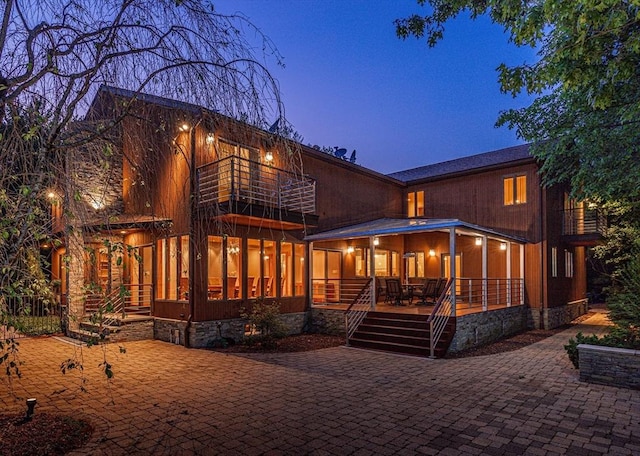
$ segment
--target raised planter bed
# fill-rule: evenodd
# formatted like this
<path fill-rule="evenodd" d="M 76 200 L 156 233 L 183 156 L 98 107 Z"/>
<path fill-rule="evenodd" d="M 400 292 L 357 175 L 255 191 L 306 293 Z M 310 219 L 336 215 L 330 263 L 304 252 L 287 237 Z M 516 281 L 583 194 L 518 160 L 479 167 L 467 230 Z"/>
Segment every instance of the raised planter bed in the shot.
<path fill-rule="evenodd" d="M 588 382 L 635 389 L 640 389 L 640 350 L 617 348 L 585 344 L 579 344 L 577 347 L 579 355 L 579 360 L 580 380 Z"/>

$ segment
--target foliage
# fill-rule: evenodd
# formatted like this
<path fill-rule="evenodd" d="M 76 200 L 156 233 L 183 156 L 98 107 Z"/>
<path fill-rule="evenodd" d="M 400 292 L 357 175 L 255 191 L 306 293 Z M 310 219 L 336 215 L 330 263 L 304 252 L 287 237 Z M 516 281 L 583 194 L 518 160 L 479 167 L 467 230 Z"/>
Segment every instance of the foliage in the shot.
<path fill-rule="evenodd" d="M 425 16 L 416 15 L 395 21 L 399 37 L 426 37 L 429 46 L 434 46 L 444 35 L 445 23 L 467 10 L 472 18 L 487 14 L 497 24 L 502 25 L 517 46 L 531 46 L 537 49 L 539 61 L 515 66 L 500 65 L 498 77 L 503 91 L 515 95 L 524 91 L 538 96 L 531 106 L 502 113 L 497 125 L 506 124 L 516 129 L 520 137 L 533 143 L 532 151 L 541 161 L 545 184 L 570 183 L 574 196 L 598 202 L 634 203 L 640 196 L 640 159 L 638 149 L 640 131 L 637 127 L 640 116 L 640 7 L 637 2 L 603 2 L 594 0 L 521 2 L 454 0 L 417 0 L 420 5 L 430 5 L 431 13 Z"/>
<path fill-rule="evenodd" d="M 268 303 L 259 298 L 248 312 L 245 308 L 241 312 L 241 317 L 247 319 L 251 329 L 249 335 L 245 337 L 245 342 L 249 345 L 259 343 L 263 348 L 268 349 L 275 347 L 278 339 L 282 338 L 288 334 L 288 329 L 286 325 L 280 318 L 280 306 L 276 303 Z"/>
<path fill-rule="evenodd" d="M 570 360 L 573 364 L 576 369 L 580 368 L 579 367 L 579 353 L 577 347 L 580 344 L 600 345 L 600 340 L 597 335 L 584 336 L 581 332 L 576 334 L 575 339 L 571 338 L 569 339 L 568 344 L 564 346 L 564 347 L 568 354 Z"/>

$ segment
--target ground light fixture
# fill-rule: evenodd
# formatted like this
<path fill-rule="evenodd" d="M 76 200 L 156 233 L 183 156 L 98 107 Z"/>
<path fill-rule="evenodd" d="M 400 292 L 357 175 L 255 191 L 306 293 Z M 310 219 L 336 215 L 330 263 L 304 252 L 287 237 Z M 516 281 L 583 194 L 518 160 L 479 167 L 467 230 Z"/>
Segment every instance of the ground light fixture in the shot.
<path fill-rule="evenodd" d="M 25 419 L 27 421 L 31 420 L 33 415 L 34 415 L 34 410 L 37 402 L 36 398 L 30 398 L 26 400 L 27 409 Z"/>

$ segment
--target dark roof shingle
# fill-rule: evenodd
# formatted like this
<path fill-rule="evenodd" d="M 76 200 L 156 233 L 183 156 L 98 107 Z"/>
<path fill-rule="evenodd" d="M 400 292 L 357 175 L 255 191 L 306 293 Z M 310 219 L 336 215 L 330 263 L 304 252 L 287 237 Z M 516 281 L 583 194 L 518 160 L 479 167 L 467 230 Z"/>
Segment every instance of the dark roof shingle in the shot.
<path fill-rule="evenodd" d="M 426 179 L 437 178 L 443 176 L 471 171 L 478 169 L 500 165 L 523 160 L 533 159 L 529 152 L 529 144 L 524 144 L 494 151 L 488 152 L 424 166 L 388 174 L 388 176 L 401 181 L 409 182 Z"/>

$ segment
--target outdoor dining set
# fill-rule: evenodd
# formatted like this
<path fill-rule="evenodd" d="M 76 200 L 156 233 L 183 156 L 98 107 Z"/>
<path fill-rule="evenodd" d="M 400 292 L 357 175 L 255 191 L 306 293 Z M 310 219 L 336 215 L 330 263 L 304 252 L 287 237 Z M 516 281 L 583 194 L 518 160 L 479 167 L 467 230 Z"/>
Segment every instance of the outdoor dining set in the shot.
<path fill-rule="evenodd" d="M 419 300 L 414 305 L 435 305 L 445 289 L 447 282 L 447 278 L 427 278 L 421 283 L 402 283 L 399 278 L 379 278 L 378 296 L 384 297 L 384 302 L 399 306 L 408 304 L 412 305 L 415 299 Z"/>

